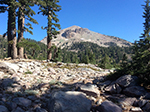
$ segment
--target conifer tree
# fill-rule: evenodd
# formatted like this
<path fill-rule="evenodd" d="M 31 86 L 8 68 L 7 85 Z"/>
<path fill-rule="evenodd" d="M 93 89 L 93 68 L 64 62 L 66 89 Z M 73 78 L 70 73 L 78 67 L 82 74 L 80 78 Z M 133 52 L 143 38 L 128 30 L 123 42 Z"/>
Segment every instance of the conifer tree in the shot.
<path fill-rule="evenodd" d="M 35 2 L 35 0 L 0 0 L 0 4 L 3 6 L 0 6 L 0 12 L 2 12 L 2 13 L 6 11 L 8 11 L 8 24 L 7 31 L 6 35 L 7 33 L 8 47 L 8 57 L 12 57 L 14 59 L 18 57 L 17 55 L 19 54 L 19 57 L 23 58 L 23 48 L 18 48 L 18 54 L 17 51 L 17 46 L 16 48 L 17 43 L 16 40 L 17 42 L 16 33 L 17 32 L 16 25 L 16 18 L 18 15 L 18 42 L 20 42 L 23 38 L 23 33 L 25 30 L 31 33 L 32 33 L 28 28 L 24 27 L 24 22 L 25 16 L 26 16 L 28 20 L 34 22 L 32 23 L 37 23 L 37 21 L 30 17 L 34 14 L 36 13 L 32 10 L 31 10 L 30 6 L 33 6 Z M 31 23 L 30 25 L 28 22 L 27 26 L 32 29 Z M 16 13 L 17 8 L 18 10 Z"/>
<path fill-rule="evenodd" d="M 41 15 L 47 16 L 48 22 L 47 26 L 48 27 L 42 28 L 47 30 L 47 59 L 50 60 L 51 60 L 52 56 L 51 45 L 52 38 L 56 38 L 56 36 L 59 32 L 55 29 L 57 28 L 60 29 L 60 24 L 56 24 L 60 21 L 59 20 L 57 17 L 56 12 L 60 11 L 61 9 L 59 5 L 56 3 L 59 3 L 59 0 L 40 0 L 39 3 L 40 8 L 39 9 L 40 11 L 38 12 L 43 14 Z"/>
<path fill-rule="evenodd" d="M 149 76 L 150 72 L 150 7 L 149 5 L 150 1 L 148 0 L 145 1 L 146 5 L 142 5 L 144 6 L 143 18 L 145 19 L 144 26 L 144 33 L 142 35 L 140 40 L 135 42 L 134 47 L 134 51 L 135 53 L 133 57 L 132 58 L 133 62 L 132 60 L 132 66 L 133 74 L 137 75 L 142 79 L 144 80 L 142 81 L 148 82 L 150 85 L 150 74 Z"/>
<path fill-rule="evenodd" d="M 31 16 L 35 15 L 35 13 L 31 8 L 31 6 L 34 6 L 35 2 L 36 4 L 35 0 L 18 0 L 19 4 L 20 4 L 18 12 L 17 11 L 18 17 L 18 39 L 17 41 L 18 43 L 22 41 L 21 40 L 24 38 L 23 35 L 24 31 L 26 31 L 30 33 L 31 34 L 33 34 L 31 30 L 28 30 L 30 29 L 28 28 L 33 29 L 31 24 L 29 22 L 25 24 L 25 19 L 26 19 L 31 22 L 37 24 L 38 24 L 36 20 L 31 17 Z M 18 47 L 18 54 L 19 58 L 24 58 L 24 51 L 23 47 Z"/>
<path fill-rule="evenodd" d="M 16 39 L 16 10 L 19 5 L 17 1 L 15 0 L 0 0 L 0 4 L 3 6 L 0 6 L 0 12 L 3 13 L 6 11 L 8 11 L 8 20 L 7 33 L 8 49 L 8 57 L 12 57 L 13 59 L 17 58 L 17 54 L 16 41 L 17 37 Z"/>

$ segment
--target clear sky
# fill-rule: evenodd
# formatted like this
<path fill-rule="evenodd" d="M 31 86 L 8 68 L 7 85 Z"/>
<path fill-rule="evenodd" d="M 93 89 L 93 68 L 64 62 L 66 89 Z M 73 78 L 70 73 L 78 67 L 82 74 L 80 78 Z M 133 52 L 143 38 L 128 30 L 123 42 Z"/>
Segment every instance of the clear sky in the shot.
<path fill-rule="evenodd" d="M 60 21 L 61 29 L 62 29 L 75 25 L 85 28 L 87 28 L 92 31 L 107 35 L 114 36 L 124 39 L 128 41 L 133 42 L 139 39 L 139 37 L 143 31 L 143 24 L 144 20 L 142 16 L 143 14 L 143 9 L 142 5 L 145 5 L 144 0 L 60 0 L 59 6 L 60 4 L 62 8 L 62 10 L 58 13 L 57 13 Z M 39 25 L 33 25 L 34 31 L 33 29 L 33 33 L 35 34 L 31 35 L 28 33 L 24 33 L 24 37 L 26 38 L 30 38 L 38 41 L 42 40 L 46 35 L 46 30 L 42 30 L 40 26 L 46 26 L 47 22 L 47 20 L 46 16 L 38 15 L 37 15 L 33 17 L 38 21 Z M 6 32 L 7 26 L 7 13 L 2 13 L 4 14 L 0 14 L 0 34 L 2 34 Z M 37 13 L 38 9 L 39 8 L 35 7 L 33 8 Z"/>

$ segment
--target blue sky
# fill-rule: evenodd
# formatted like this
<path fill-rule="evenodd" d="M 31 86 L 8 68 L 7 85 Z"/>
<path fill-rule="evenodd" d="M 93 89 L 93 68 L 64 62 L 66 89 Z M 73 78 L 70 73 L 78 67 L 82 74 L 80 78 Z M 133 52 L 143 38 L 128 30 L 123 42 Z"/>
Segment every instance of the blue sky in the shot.
<path fill-rule="evenodd" d="M 143 7 L 140 5 L 145 5 L 144 0 L 60 0 L 60 1 L 59 5 L 63 6 L 61 11 L 57 13 L 60 21 L 61 29 L 62 29 L 75 25 L 85 28 L 87 28 L 92 31 L 107 35 L 114 36 L 124 39 L 128 41 L 133 42 L 139 39 L 139 37 L 143 31 L 143 24 L 144 20 L 142 16 L 143 14 Z M 42 40 L 46 35 L 46 30 L 42 30 L 40 26 L 46 26 L 47 22 L 47 20 L 46 16 L 39 15 L 35 15 L 34 18 L 38 21 L 39 25 L 33 25 L 33 36 L 28 33 L 24 33 L 24 37 L 34 39 L 38 41 Z M 0 34 L 2 34 L 6 32 L 7 28 L 7 13 L 2 13 L 4 14 L 0 14 Z M 33 8 L 37 13 L 38 9 L 39 8 L 35 7 Z"/>

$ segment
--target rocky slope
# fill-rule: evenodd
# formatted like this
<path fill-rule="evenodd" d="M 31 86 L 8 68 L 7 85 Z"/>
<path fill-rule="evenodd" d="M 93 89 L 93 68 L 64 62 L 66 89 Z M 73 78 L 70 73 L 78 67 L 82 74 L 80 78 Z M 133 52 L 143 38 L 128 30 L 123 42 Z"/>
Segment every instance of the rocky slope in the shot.
<path fill-rule="evenodd" d="M 106 75 L 112 71 L 99 68 L 93 65 L 79 64 L 78 65 L 69 63 L 70 64 L 60 63 L 55 63 L 43 61 L 27 60 L 10 60 L 6 61 L 1 59 L 0 64 L 0 112 L 67 112 L 113 112 L 142 112 L 142 111 L 146 112 L 150 112 L 150 93 L 146 91 L 143 87 L 140 87 L 137 82 L 138 80 L 137 76 L 126 75 L 112 82 L 113 81 L 104 80 Z"/>
<path fill-rule="evenodd" d="M 91 31 L 90 30 L 86 28 L 82 28 L 78 26 L 71 26 L 71 27 L 61 30 L 60 29 L 60 34 L 57 35 L 57 38 L 52 40 L 53 43 L 57 46 L 61 46 L 61 48 L 68 47 L 66 46 L 70 46 L 74 43 L 79 42 L 90 42 L 98 44 L 100 46 L 105 47 L 114 46 L 116 45 L 122 47 L 122 46 L 127 47 L 133 46 L 131 45 L 133 44 L 125 40 L 121 39 L 117 37 L 104 35 L 102 34 Z M 45 37 L 41 42 L 46 44 L 47 40 L 47 37 Z"/>

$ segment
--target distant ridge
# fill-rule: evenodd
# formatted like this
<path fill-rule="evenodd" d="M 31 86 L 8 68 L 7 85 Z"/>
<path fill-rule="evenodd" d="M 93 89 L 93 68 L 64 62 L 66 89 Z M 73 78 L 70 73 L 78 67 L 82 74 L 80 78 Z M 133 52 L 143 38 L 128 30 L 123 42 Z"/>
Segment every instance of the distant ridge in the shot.
<path fill-rule="evenodd" d="M 73 45 L 74 43 L 79 42 L 89 42 L 94 43 L 100 46 L 105 47 L 115 46 L 124 47 L 128 47 L 132 46 L 132 43 L 125 40 L 117 37 L 104 35 L 96 32 L 90 31 L 89 29 L 80 27 L 75 25 L 61 30 L 60 29 L 60 34 L 57 35 L 57 38 L 52 40 L 52 44 L 53 43 L 57 46 L 62 48 Z M 47 42 L 47 37 L 46 37 L 40 41 L 43 43 L 46 44 Z"/>

